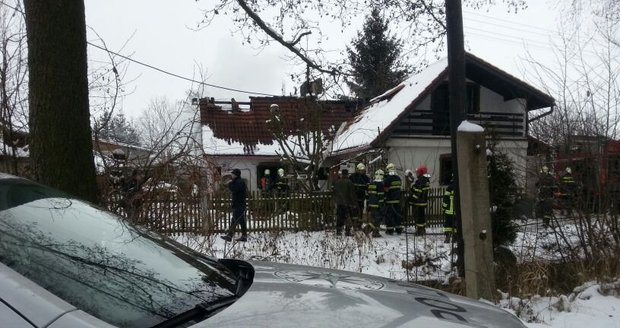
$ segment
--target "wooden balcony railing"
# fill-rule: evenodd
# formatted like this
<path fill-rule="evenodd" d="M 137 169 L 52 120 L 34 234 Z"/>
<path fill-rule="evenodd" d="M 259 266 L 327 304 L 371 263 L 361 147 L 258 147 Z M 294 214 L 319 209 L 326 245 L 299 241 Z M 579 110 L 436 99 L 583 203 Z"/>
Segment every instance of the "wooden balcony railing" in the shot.
<path fill-rule="evenodd" d="M 450 121 L 448 112 L 434 112 L 430 110 L 420 110 L 418 109 L 410 113 L 396 128 L 393 133 L 394 136 L 408 136 L 431 135 L 446 136 L 450 135 Z M 521 137 L 525 136 L 525 115 L 521 113 L 481 112 L 482 113 L 467 114 L 467 120 L 484 127 L 487 132 L 494 133 L 500 136 L 509 137 Z"/>

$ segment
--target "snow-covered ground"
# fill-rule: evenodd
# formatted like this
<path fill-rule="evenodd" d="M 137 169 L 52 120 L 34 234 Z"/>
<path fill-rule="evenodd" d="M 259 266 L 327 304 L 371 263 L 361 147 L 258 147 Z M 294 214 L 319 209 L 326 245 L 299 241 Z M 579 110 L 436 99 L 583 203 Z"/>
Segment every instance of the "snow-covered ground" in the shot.
<path fill-rule="evenodd" d="M 436 234 L 419 237 L 409 234 L 398 235 L 372 239 L 359 232 L 353 237 L 336 237 L 333 231 L 307 232 L 253 233 L 247 242 L 226 243 L 217 236 L 178 236 L 178 240 L 208 255 L 242 259 L 261 259 L 270 261 L 299 264 L 360 272 L 400 280 L 424 281 L 429 280 L 447 283 L 449 277 L 453 275 L 450 263 L 455 260 L 451 252 L 452 246 L 443 242 L 444 238 L 437 229 Z M 572 294 L 553 297 L 543 297 L 535 296 L 528 299 L 517 299 L 506 295 L 498 306 L 518 315 L 528 327 L 620 327 L 620 281 L 614 284 L 603 284 L 589 283 L 582 286 L 577 286 Z M 545 256 L 539 246 L 545 244 L 545 238 L 553 238 L 535 226 L 531 226 L 520 233 L 513 249 L 518 256 Z"/>

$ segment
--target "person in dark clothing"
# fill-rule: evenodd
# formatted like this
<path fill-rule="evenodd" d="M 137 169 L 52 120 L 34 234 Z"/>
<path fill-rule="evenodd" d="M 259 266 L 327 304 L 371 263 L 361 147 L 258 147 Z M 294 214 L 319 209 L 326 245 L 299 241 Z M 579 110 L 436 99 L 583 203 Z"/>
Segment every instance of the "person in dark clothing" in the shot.
<path fill-rule="evenodd" d="M 241 173 L 239 169 L 232 170 L 233 180 L 228 183 L 228 187 L 232 194 L 232 204 L 233 212 L 229 228 L 227 234 L 220 237 L 226 241 L 231 241 L 234 234 L 235 229 L 237 225 L 240 225 L 242 235 L 235 240 L 243 242 L 247 240 L 247 229 L 245 213 L 246 208 L 247 188 L 246 183 L 241 178 Z"/>
<path fill-rule="evenodd" d="M 131 176 L 129 180 L 124 187 L 124 194 L 123 206 L 127 214 L 127 217 L 131 219 L 136 219 L 138 215 L 143 202 L 143 195 L 142 186 L 144 182 L 144 175 L 139 169 L 134 169 Z"/>
<path fill-rule="evenodd" d="M 367 202 L 369 219 L 368 230 L 372 232 L 372 237 L 381 237 L 379 230 L 383 218 L 384 198 L 384 183 L 383 185 L 384 174 L 383 170 L 380 169 L 375 172 L 374 180 L 369 183 L 367 189 L 368 198 Z"/>
<path fill-rule="evenodd" d="M 366 199 L 366 193 L 368 184 L 370 181 L 370 179 L 366 173 L 366 169 L 364 163 L 359 163 L 356 167 L 356 172 L 350 175 L 350 179 L 353 183 L 355 188 L 356 193 L 357 205 L 357 209 L 356 213 L 353 213 L 352 221 L 353 225 L 356 229 L 360 229 L 363 218 L 364 207 L 365 209 L 364 203 Z"/>
<path fill-rule="evenodd" d="M 415 177 L 414 172 L 409 169 L 405 169 L 405 176 L 403 180 L 404 184 L 404 192 L 408 192 L 407 197 L 403 197 L 403 202 L 402 206 L 404 211 L 403 216 L 405 218 L 413 217 L 414 209 L 415 209 L 411 200 L 410 194 L 411 188 L 415 181 Z"/>
<path fill-rule="evenodd" d="M 414 207 L 414 216 L 416 227 L 416 235 L 424 235 L 426 226 L 426 209 L 428 205 L 428 196 L 430 185 L 429 177 L 427 175 L 428 171 L 425 165 L 420 165 L 416 170 L 417 179 L 411 188 L 410 197 L 411 197 L 411 201 Z"/>
<path fill-rule="evenodd" d="M 442 204 L 442 208 L 444 216 L 444 223 L 443 230 L 445 237 L 444 243 L 449 243 L 452 239 L 453 234 L 456 232 L 455 227 L 455 208 L 454 204 L 455 194 L 455 189 L 454 180 L 451 180 L 444 193 Z"/>
<path fill-rule="evenodd" d="M 344 226 L 345 228 L 345 236 L 351 236 L 351 223 L 350 219 L 356 206 L 356 201 L 355 188 L 348 175 L 348 170 L 343 169 L 338 180 L 335 181 L 333 187 L 333 198 L 336 205 L 336 235 L 341 235 Z"/>
<path fill-rule="evenodd" d="M 276 192 L 279 196 L 284 196 L 288 195 L 289 189 L 288 180 L 286 176 L 283 168 L 279 168 L 277 172 L 278 173 L 275 181 L 273 185 Z"/>
<path fill-rule="evenodd" d="M 549 171 L 548 166 L 543 166 L 539 179 L 535 184 L 538 189 L 538 201 L 536 215 L 538 219 L 542 218 L 543 222 L 543 227 L 548 228 L 551 222 L 553 210 L 552 208 L 553 204 L 553 200 L 554 194 L 557 188 L 556 181 L 554 177 Z"/>
<path fill-rule="evenodd" d="M 273 187 L 273 181 L 271 175 L 271 173 L 269 169 L 265 169 L 263 177 L 261 177 L 260 182 L 260 188 L 263 194 L 269 193 Z"/>
<path fill-rule="evenodd" d="M 394 234 L 395 230 L 397 234 L 401 234 L 403 230 L 402 221 L 402 215 L 400 201 L 401 203 L 401 197 L 402 181 L 395 171 L 395 166 L 393 163 L 389 163 L 386 167 L 388 172 L 384 179 L 385 201 L 385 208 L 384 212 L 385 216 L 386 233 L 390 235 Z"/>
<path fill-rule="evenodd" d="M 567 213 L 574 207 L 576 190 L 577 186 L 574 178 L 572 174 L 572 169 L 569 167 L 565 167 L 565 173 L 561 176 L 560 183 L 560 189 L 562 205 L 562 210 Z"/>

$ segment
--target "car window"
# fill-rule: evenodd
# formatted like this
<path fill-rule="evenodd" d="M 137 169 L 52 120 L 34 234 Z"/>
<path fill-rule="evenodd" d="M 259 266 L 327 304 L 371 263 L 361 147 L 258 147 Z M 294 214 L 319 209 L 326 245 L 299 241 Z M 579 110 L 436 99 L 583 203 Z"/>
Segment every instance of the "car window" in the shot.
<path fill-rule="evenodd" d="M 77 200 L 57 191 L 22 180 L 2 180 L 0 184 L 0 261 L 80 309 L 111 324 L 126 327 L 140 327 L 151 326 L 190 309 L 201 303 L 208 303 L 234 295 L 236 281 L 234 275 L 216 262 L 197 255 L 192 251 L 162 237 L 129 224 L 119 217 L 85 202 Z"/>

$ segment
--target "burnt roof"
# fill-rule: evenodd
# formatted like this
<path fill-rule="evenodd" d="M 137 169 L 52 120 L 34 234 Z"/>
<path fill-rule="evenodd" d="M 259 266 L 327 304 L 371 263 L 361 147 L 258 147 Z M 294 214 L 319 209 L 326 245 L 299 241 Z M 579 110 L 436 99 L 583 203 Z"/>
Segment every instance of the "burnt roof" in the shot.
<path fill-rule="evenodd" d="M 237 102 L 233 100 L 223 102 L 205 98 L 201 99 L 199 103 L 200 109 L 201 124 L 210 128 L 215 138 L 231 143 L 240 143 L 244 145 L 244 153 L 249 154 L 258 144 L 269 145 L 274 144 L 274 136 L 269 127 L 268 121 L 272 118 L 271 113 L 271 104 L 278 104 L 281 121 L 280 125 L 282 133 L 286 136 L 296 135 L 305 131 L 309 130 L 308 125 L 316 123 L 324 133 L 329 134 L 337 129 L 342 122 L 346 121 L 352 117 L 360 105 L 355 101 L 337 100 L 315 101 L 308 97 L 304 98 L 292 97 L 250 97 L 250 102 Z"/>

